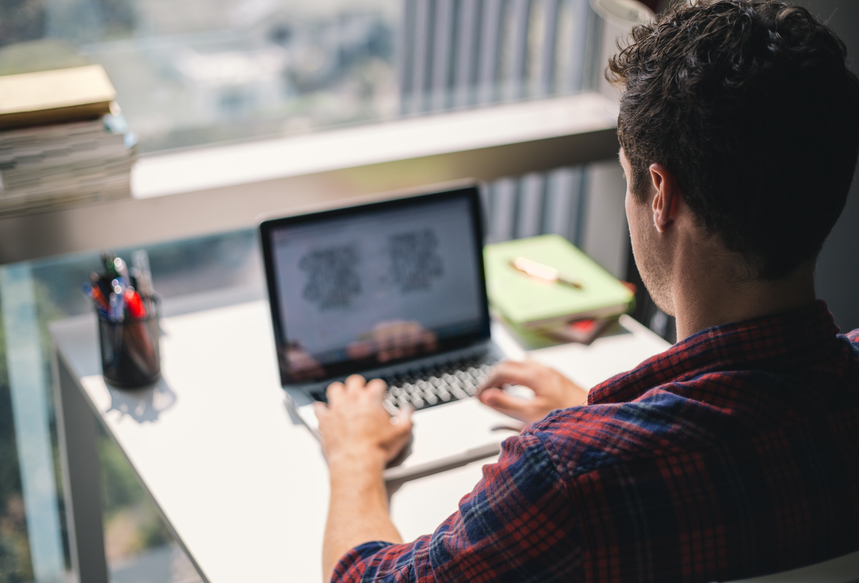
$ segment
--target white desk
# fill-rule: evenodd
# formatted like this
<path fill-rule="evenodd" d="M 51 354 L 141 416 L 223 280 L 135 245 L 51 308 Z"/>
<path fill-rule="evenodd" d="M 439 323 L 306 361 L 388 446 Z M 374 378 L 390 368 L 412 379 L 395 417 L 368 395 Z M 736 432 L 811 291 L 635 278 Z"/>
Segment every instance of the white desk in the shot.
<path fill-rule="evenodd" d="M 99 419 L 125 454 L 169 526 L 205 580 L 214 583 L 293 581 L 304 582 L 321 581 L 321 546 L 328 496 L 327 470 L 317 442 L 289 417 L 278 378 L 267 304 L 257 300 L 162 319 L 162 381 L 156 388 L 131 393 L 106 386 L 101 377 L 95 317 L 79 317 L 58 322 L 51 327 L 55 350 L 56 396 L 73 566 L 83 583 L 106 583 L 98 461 L 96 453 L 94 419 Z M 584 386 L 591 386 L 616 373 L 627 370 L 668 346 L 662 339 L 626 316 L 620 333 L 597 340 L 590 346 L 568 345 L 532 350 L 530 356 L 557 368 Z M 480 479 L 482 466 L 490 459 L 403 484 L 391 497 L 392 518 L 406 540 L 428 532 L 456 509 L 458 500 Z M 499 340 L 509 345 L 513 341 L 501 331 Z"/>

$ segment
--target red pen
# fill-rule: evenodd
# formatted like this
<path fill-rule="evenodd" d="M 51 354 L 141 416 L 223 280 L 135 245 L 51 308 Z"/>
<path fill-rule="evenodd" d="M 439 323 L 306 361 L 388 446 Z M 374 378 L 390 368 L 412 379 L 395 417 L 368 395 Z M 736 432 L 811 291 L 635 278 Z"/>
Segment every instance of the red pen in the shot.
<path fill-rule="evenodd" d="M 146 317 L 146 309 L 140 296 L 139 293 L 132 289 L 126 288 L 123 295 L 129 315 L 134 319 L 140 319 Z"/>

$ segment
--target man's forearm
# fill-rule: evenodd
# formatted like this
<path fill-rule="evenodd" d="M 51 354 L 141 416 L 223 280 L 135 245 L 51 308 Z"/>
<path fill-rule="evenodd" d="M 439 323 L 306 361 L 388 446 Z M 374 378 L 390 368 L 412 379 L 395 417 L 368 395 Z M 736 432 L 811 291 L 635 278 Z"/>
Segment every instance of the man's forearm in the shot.
<path fill-rule="evenodd" d="M 397 543 L 402 542 L 401 537 L 391 521 L 382 471 L 383 462 L 362 456 L 346 456 L 329 460 L 329 467 L 331 488 L 329 512 L 325 532 L 323 548 L 323 572 L 325 580 L 329 579 L 340 558 L 355 546 L 371 541 L 380 540 Z"/>

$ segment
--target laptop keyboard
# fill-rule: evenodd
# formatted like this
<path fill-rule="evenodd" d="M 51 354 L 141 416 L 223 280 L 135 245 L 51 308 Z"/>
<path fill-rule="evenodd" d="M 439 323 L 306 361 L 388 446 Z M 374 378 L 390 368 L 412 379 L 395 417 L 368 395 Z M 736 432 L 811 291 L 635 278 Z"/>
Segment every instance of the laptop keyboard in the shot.
<path fill-rule="evenodd" d="M 379 377 L 389 385 L 383 405 L 390 414 L 394 415 L 400 407 L 409 405 L 416 410 L 424 409 L 473 396 L 498 359 L 494 354 L 488 352 L 418 367 L 390 375 Z M 326 402 L 325 387 L 310 393 L 317 400 Z"/>

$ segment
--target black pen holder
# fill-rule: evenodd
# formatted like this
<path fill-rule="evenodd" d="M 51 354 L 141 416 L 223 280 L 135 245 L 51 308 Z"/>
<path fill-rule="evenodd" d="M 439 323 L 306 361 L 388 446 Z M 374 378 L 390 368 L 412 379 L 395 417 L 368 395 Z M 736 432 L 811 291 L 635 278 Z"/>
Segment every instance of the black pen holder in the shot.
<path fill-rule="evenodd" d="M 121 321 L 111 321 L 103 313 L 98 314 L 100 347 L 104 378 L 107 383 L 116 387 L 128 389 L 150 386 L 158 382 L 161 376 L 160 365 L 159 334 L 159 302 L 153 297 L 148 313 L 143 318 L 126 318 Z"/>

